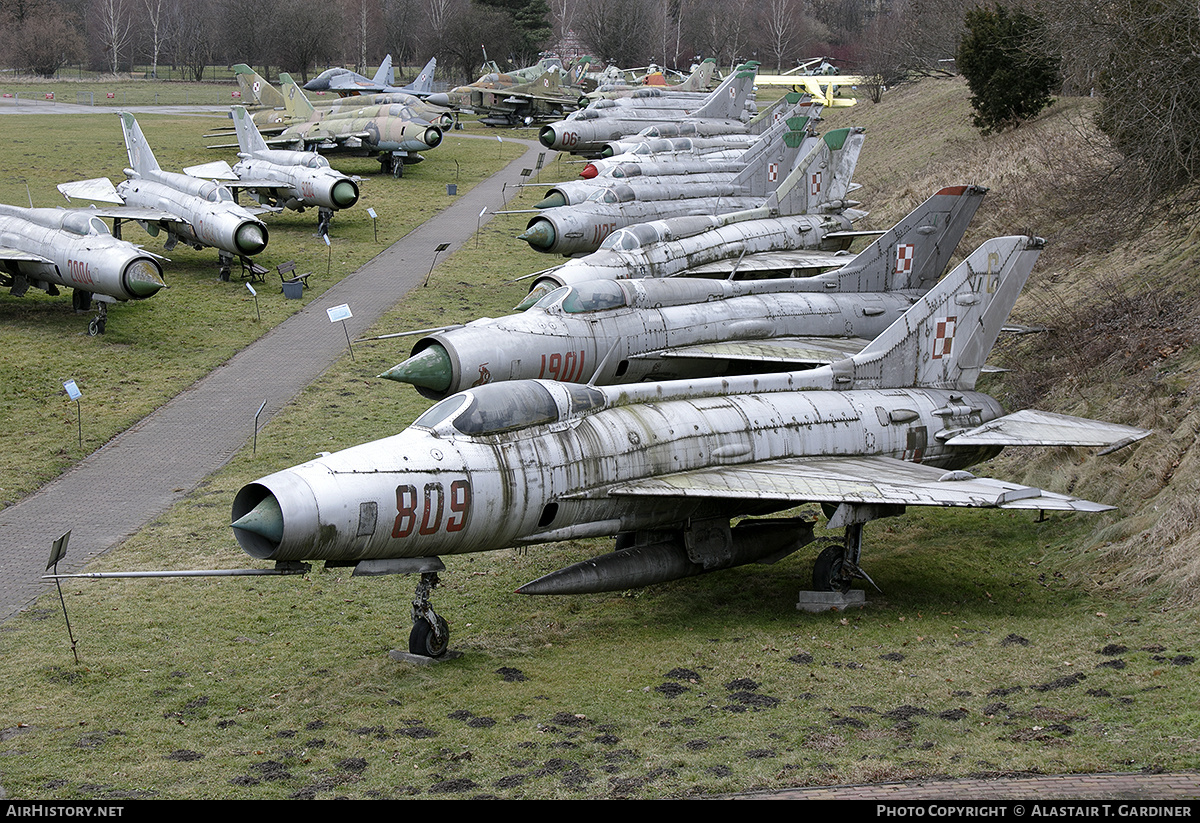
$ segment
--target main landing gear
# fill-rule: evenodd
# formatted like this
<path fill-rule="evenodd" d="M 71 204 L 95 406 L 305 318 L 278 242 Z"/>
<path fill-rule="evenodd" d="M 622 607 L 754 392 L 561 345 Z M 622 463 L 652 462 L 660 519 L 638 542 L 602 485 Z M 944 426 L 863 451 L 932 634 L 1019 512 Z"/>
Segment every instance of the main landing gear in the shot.
<path fill-rule="evenodd" d="M 854 579 L 863 579 L 879 590 L 874 582 L 859 565 L 862 551 L 863 528 L 868 521 L 884 517 L 897 516 L 904 513 L 905 506 L 884 504 L 872 505 L 841 504 L 831 511 L 827 510 L 829 528 L 844 527 L 844 538 L 840 540 L 833 538 L 820 541 L 823 546 L 813 565 L 813 591 L 848 593 Z"/>

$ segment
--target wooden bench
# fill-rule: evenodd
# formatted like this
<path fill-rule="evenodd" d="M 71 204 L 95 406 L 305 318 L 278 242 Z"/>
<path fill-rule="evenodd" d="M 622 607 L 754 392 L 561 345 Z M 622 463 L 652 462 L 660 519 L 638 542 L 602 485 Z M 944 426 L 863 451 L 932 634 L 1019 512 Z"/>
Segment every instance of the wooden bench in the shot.
<path fill-rule="evenodd" d="M 308 278 L 313 274 L 310 272 L 299 274 L 295 273 L 297 263 L 293 260 L 276 266 L 282 283 L 299 283 L 306 288 Z"/>
<path fill-rule="evenodd" d="M 252 281 L 265 282 L 265 275 L 269 270 L 265 267 L 255 262 L 244 257 L 240 257 L 240 261 L 242 270 L 242 278 Z"/>

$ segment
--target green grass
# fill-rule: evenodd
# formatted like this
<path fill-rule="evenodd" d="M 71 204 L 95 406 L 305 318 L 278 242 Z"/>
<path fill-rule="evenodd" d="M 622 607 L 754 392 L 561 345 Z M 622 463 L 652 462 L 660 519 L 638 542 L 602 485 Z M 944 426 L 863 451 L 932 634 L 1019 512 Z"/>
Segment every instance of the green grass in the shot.
<path fill-rule="evenodd" d="M 68 290 L 56 298 L 32 289 L 22 298 L 0 295 L 0 344 L 5 352 L 5 374 L 0 380 L 0 406 L 6 419 L 14 422 L 23 446 L 0 457 L 0 505 L 10 503 L 36 488 L 189 385 L 451 202 L 445 183 L 456 181 L 462 194 L 517 155 L 518 147 L 451 135 L 400 180 L 378 174 L 378 162 L 366 158 L 335 160 L 335 167 L 364 176 L 359 204 L 334 216 L 331 249 L 315 233 L 316 212 L 269 214 L 270 244 L 258 261 L 269 267 L 293 259 L 301 270 L 316 272 L 302 301 L 286 301 L 271 280 L 259 288 L 258 308 L 242 281 L 218 282 L 216 250 L 195 251 L 181 246 L 164 253 L 161 238 L 152 238 L 129 224 L 123 237 L 171 259 L 164 267 L 168 288 L 149 300 L 119 304 L 110 308 L 107 334 L 92 339 L 85 334 L 90 314 L 74 315 Z M 40 206 L 68 205 L 53 186 L 65 181 L 104 176 L 117 181 L 128 164 L 116 116 L 26 116 L 0 151 L 5 168 L 26 170 L 23 177 L 0 178 L 0 202 Z M 232 154 L 207 150 L 200 135 L 227 119 L 146 115 L 138 119 L 163 169 L 174 170 Z M 83 392 L 83 449 L 78 446 L 75 409 L 60 384 L 73 377 Z M 368 207 L 378 214 L 377 243 Z"/>
<path fill-rule="evenodd" d="M 82 663 L 75 665 L 54 594 L 1 627 L 0 786 L 10 798 L 502 797 L 506 798 L 675 797 L 797 785 L 852 783 L 950 775 L 1195 769 L 1200 766 L 1200 697 L 1192 656 L 1200 638 L 1194 610 L 1164 608 L 1158 598 L 1096 592 L 1075 571 L 1091 531 L 1117 517 L 1054 516 L 1040 523 L 1033 513 L 931 510 L 872 523 L 867 530 L 864 565 L 884 593 L 867 588 L 870 607 L 860 612 L 808 615 L 793 609 L 797 591 L 807 587 L 812 554 L 629 592 L 568 598 L 523 598 L 512 589 L 546 572 L 608 549 L 610 541 L 584 541 L 450 558 L 434 599 L 464 657 L 428 668 L 391 661 L 386 652 L 407 645 L 412 577 L 350 578 L 346 569 L 316 569 L 306 577 L 68 582 L 63 586 Z M 229 533 L 229 505 L 239 485 L 312 456 L 392 434 L 429 405 L 408 388 L 371 377 L 406 356 L 411 339 L 356 344 L 354 361 L 345 356 L 259 433 L 257 454 L 245 449 L 177 506 L 89 567 L 91 571 L 251 566 Z M 499 217 L 378 324 L 377 334 L 506 312 L 526 289 L 510 279 L 551 263 L 513 241 L 524 217 Z"/>

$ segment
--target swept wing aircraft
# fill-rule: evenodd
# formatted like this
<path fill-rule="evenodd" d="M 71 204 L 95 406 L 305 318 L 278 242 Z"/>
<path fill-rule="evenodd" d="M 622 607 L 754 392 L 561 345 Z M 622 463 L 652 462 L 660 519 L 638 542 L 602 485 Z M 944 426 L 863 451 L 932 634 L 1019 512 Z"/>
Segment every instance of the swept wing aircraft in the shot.
<path fill-rule="evenodd" d="M 808 157 L 803 158 L 763 206 L 719 216 L 691 216 L 652 221 L 619 229 L 607 237 L 597 251 L 530 276 L 535 278 L 529 295 L 519 308 L 526 308 L 554 288 L 587 280 L 674 276 L 711 260 L 736 261 L 744 256 L 782 249 L 818 250 L 831 253 L 845 250 L 859 234 L 852 230 L 851 219 L 845 214 L 852 175 L 864 137 L 861 129 L 838 129 L 820 137 Z M 815 267 L 837 267 L 845 260 L 834 259 L 814 260 Z"/>
<path fill-rule="evenodd" d="M 595 252 L 605 238 L 616 230 L 648 221 L 695 215 L 718 215 L 760 206 L 796 166 L 798 157 L 805 156 L 811 165 L 826 160 L 824 153 L 811 151 L 819 138 L 808 135 L 806 122 L 796 118 L 797 130 L 787 130 L 787 124 L 768 140 L 750 150 L 750 156 L 742 170 L 733 175 L 692 175 L 637 178 L 625 182 L 609 178 L 611 184 L 599 187 L 582 203 L 545 208 L 529 219 L 525 232 L 517 238 L 524 240 L 536 251 L 570 256 Z M 848 165 L 845 172 L 852 174 L 854 169 Z"/>
<path fill-rule="evenodd" d="M 394 86 L 394 74 L 391 55 L 387 54 L 373 79 L 344 68 L 330 68 L 308 82 L 303 88 L 308 91 L 333 92 L 343 96 L 347 96 L 380 93 L 406 93 L 422 98 L 428 97 L 432 92 L 434 75 L 436 68 L 436 57 L 431 58 L 419 73 L 412 83 L 402 86 Z"/>
<path fill-rule="evenodd" d="M 416 163 L 423 159 L 418 152 L 435 148 L 442 140 L 441 129 L 416 115 L 410 107 L 399 105 L 373 106 L 350 110 L 333 109 L 319 119 L 312 105 L 287 73 L 280 74 L 289 113 L 293 113 L 298 121 L 271 139 L 270 144 L 317 151 L 322 154 L 344 154 L 379 157 L 382 171 L 401 178 L 404 165 Z"/>
<path fill-rule="evenodd" d="M 310 207 L 318 209 L 318 233 L 327 234 L 333 211 L 353 206 L 359 198 L 358 184 L 353 178 L 332 169 L 326 159 L 315 152 L 270 149 L 243 107 L 233 106 L 232 113 L 239 144 L 239 162 L 232 167 L 222 160 L 183 169 L 186 174 L 203 179 L 222 180 L 232 189 L 246 189 L 260 203 L 273 207 L 301 211 Z"/>
<path fill-rule="evenodd" d="M 813 541 L 813 523 L 800 518 L 760 518 L 812 501 L 829 511 L 828 528 L 845 529 L 844 539 L 822 551 L 814 568 L 814 588 L 843 591 L 859 575 L 864 524 L 918 505 L 1098 512 L 1112 507 L 972 474 L 965 469 L 1011 445 L 1121 445 L 1148 435 L 1143 430 L 1035 411 L 1006 415 L 996 400 L 975 390 L 976 379 L 1041 248 L 1037 238 L 1009 237 L 986 242 L 861 352 L 811 371 L 600 387 L 531 380 L 474 388 L 440 401 L 399 434 L 321 457 L 248 483 L 236 494 L 231 511 L 234 535 L 248 555 L 282 564 L 321 560 L 328 566 L 353 566 L 355 574 L 420 573 L 409 643 L 412 652 L 439 657 L 448 649 L 449 627 L 429 600 L 442 566 L 439 556 L 590 537 L 618 536 L 618 550 L 524 585 L 521 593 L 604 591 L 657 583 L 752 562 L 773 562 Z"/>
<path fill-rule="evenodd" d="M 73 308 L 79 312 L 89 310 L 94 299 L 100 313 L 90 321 L 88 329 L 92 336 L 105 332 L 109 303 L 146 299 L 165 287 L 159 258 L 130 243 L 113 237 L 104 221 L 86 209 L 23 208 L 0 203 L 0 287 L 8 288 L 14 296 L 23 296 L 31 285 L 55 296 L 59 286 L 71 288 Z"/>
<path fill-rule="evenodd" d="M 640 132 L 650 126 L 661 124 L 680 127 L 700 136 L 748 132 L 745 104 L 753 85 L 755 72 L 750 68 L 735 72 L 713 91 L 699 107 L 691 111 L 685 109 L 638 106 L 636 100 L 628 99 L 598 101 L 558 122 L 546 125 L 539 132 L 539 140 L 546 148 L 580 154 L 598 153 L 610 141 Z"/>
<path fill-rule="evenodd" d="M 936 194 L 841 268 L 812 277 L 737 281 L 696 278 L 653 278 L 589 281 L 559 288 L 522 313 L 498 319 L 484 318 L 426 335 L 416 342 L 410 358 L 379 376 L 412 384 L 424 396 L 436 399 L 489 382 L 535 378 L 604 385 L 691 377 L 783 371 L 822 365 L 856 352 L 900 316 L 942 275 L 983 197 L 983 190 L 964 187 L 962 194 Z"/>
<path fill-rule="evenodd" d="M 73 197 L 113 205 L 92 210 L 94 214 L 114 220 L 114 235 L 119 237 L 121 221 L 134 220 L 153 236 L 164 230 L 167 234 L 166 250 L 171 251 L 180 240 L 196 248 L 211 247 L 218 249 L 221 279 L 228 279 L 233 258 L 250 258 L 266 249 L 269 236 L 267 226 L 255 215 L 271 209 L 248 209 L 237 204 L 229 189 L 217 183 L 161 169 L 136 120 L 131 113 L 119 112 L 131 168 L 125 170 L 127 179 L 114 187 L 110 180 L 101 178 L 61 184 L 56 187 L 69 199 Z"/>

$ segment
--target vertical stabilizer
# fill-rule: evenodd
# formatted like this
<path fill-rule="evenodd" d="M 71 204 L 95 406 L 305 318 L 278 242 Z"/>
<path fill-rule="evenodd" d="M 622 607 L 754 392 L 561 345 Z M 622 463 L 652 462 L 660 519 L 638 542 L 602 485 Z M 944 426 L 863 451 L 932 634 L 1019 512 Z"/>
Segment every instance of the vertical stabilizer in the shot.
<path fill-rule="evenodd" d="M 856 127 L 834 130 L 821 136 L 808 154 L 803 156 L 774 193 L 769 196 L 765 205 L 779 216 L 817 213 L 847 197 L 864 138 L 864 129 Z"/>
<path fill-rule="evenodd" d="M 706 90 L 710 82 L 716 66 L 715 58 L 705 58 L 689 76 L 676 86 L 672 90 L 701 92 Z"/>
<path fill-rule="evenodd" d="M 238 64 L 233 67 L 240 94 L 240 99 L 248 106 L 260 106 L 266 108 L 278 108 L 284 106 L 283 95 L 266 80 L 246 64 Z"/>
<path fill-rule="evenodd" d="M 289 118 L 301 121 L 309 121 L 313 119 L 315 114 L 315 109 L 299 87 L 288 73 L 280 72 L 280 81 L 283 88 L 284 105 Z"/>
<path fill-rule="evenodd" d="M 941 189 L 898 222 L 894 227 L 874 241 L 843 268 L 820 275 L 815 279 L 834 284 L 829 290 L 852 292 L 879 292 L 911 289 L 925 292 L 940 278 L 987 192 L 987 188 L 976 186 L 956 186 Z"/>
<path fill-rule="evenodd" d="M 732 185 L 744 190 L 746 196 L 764 199 L 777 190 L 789 173 L 796 165 L 798 157 L 806 155 L 813 149 L 820 138 L 808 131 L 808 121 L 802 117 L 795 117 L 779 123 L 765 134 L 756 145 L 742 155 L 747 164 L 731 181 Z"/>
<path fill-rule="evenodd" d="M 436 57 L 432 57 L 423 68 L 414 81 L 404 88 L 411 93 L 420 96 L 432 93 L 433 83 L 437 63 Z"/>
<path fill-rule="evenodd" d="M 753 86 L 757 68 L 741 67 L 712 92 L 703 106 L 694 113 L 693 117 L 715 119 L 740 119 L 744 113 L 746 101 Z"/>
<path fill-rule="evenodd" d="M 747 134 L 763 134 L 780 123 L 798 116 L 806 117 L 814 128 L 820 117 L 823 105 L 812 100 L 808 95 L 797 92 L 789 92 L 751 119 L 747 125 Z"/>
<path fill-rule="evenodd" d="M 141 175 L 161 171 L 160 167 L 139 126 L 132 114 L 125 112 L 118 112 L 121 121 L 131 169 Z"/>
<path fill-rule="evenodd" d="M 981 370 L 1045 243 L 1041 238 L 1016 236 L 995 238 L 982 245 L 909 309 L 905 315 L 853 357 L 832 364 L 836 387 L 848 389 L 929 388 L 972 390 Z"/>
<path fill-rule="evenodd" d="M 375 86 L 386 89 L 394 86 L 394 70 L 390 53 L 385 56 L 378 69 L 372 81 Z"/>
<path fill-rule="evenodd" d="M 267 150 L 268 148 L 263 138 L 244 107 L 240 106 L 232 106 L 232 116 L 240 152 L 249 155 L 253 155 Z"/>

